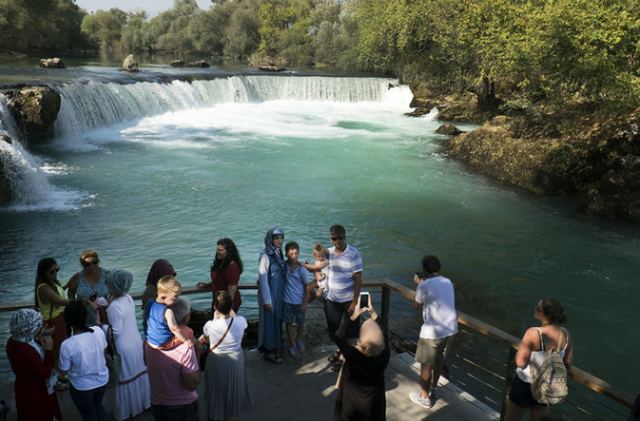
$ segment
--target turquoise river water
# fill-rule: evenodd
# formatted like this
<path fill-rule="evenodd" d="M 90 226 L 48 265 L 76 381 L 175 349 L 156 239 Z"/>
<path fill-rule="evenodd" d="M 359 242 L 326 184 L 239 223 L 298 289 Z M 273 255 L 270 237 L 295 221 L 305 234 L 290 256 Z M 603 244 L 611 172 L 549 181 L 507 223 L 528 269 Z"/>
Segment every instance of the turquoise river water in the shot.
<path fill-rule="evenodd" d="M 274 76 L 229 76 L 210 80 L 164 83 L 138 81 L 127 85 L 108 81 L 57 85 L 64 98 L 54 141 L 27 151 L 17 145 L 4 153 L 12 156 L 20 199 L 0 210 L 0 303 L 31 302 L 36 264 L 41 257 L 54 256 L 61 266 L 60 279 L 65 280 L 79 269 L 77 254 L 86 247 L 98 250 L 103 268 L 126 268 L 135 274 L 134 291 L 142 291 L 147 270 L 154 259 L 163 256 L 173 263 L 184 286 L 206 279 L 217 239 L 226 236 L 236 241 L 246 265 L 241 282 L 255 282 L 258 257 L 265 231 L 274 224 L 284 227 L 286 239 L 299 241 L 305 259 L 316 241 L 328 244 L 328 227 L 336 222 L 346 226 L 349 240 L 364 256 L 364 278 L 389 278 L 408 285 L 424 253 L 438 254 L 443 263 L 443 272 L 455 280 L 463 298 L 460 309 L 518 336 L 533 322 L 533 307 L 541 296 L 555 297 L 565 304 L 575 341 L 575 364 L 635 394 L 640 362 L 635 356 L 640 344 L 639 228 L 584 218 L 571 204 L 537 197 L 500 185 L 473 173 L 441 154 L 442 137 L 433 133 L 439 124 L 433 114 L 422 118 L 406 117 L 412 93 L 387 79 Z M 0 313 L 0 343 L 7 342 L 7 313 Z M 0 109 L 5 131 L 15 131 L 3 104 Z M 1 376 L 9 372 L 6 362 L 1 362 Z"/>

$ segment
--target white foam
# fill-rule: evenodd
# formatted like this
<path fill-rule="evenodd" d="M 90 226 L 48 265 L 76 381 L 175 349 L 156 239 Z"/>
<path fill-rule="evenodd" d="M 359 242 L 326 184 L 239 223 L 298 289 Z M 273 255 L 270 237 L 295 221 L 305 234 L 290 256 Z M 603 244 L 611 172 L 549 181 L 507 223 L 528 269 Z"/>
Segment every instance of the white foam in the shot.
<path fill-rule="evenodd" d="M 435 107 L 433 107 L 427 115 L 422 116 L 422 119 L 429 121 L 436 121 L 439 115 L 439 110 Z"/>

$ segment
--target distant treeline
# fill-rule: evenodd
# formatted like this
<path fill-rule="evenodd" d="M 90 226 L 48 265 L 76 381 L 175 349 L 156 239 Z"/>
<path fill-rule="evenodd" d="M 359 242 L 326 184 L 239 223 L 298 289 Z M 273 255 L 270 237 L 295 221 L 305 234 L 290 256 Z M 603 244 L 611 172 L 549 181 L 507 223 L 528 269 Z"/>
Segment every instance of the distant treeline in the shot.
<path fill-rule="evenodd" d="M 166 53 L 176 55 L 193 53 L 230 59 L 289 66 L 325 66 L 350 71 L 364 71 L 399 76 L 423 95 L 438 95 L 468 91 L 476 92 L 483 105 L 523 108 L 544 98 L 559 103 L 580 101 L 628 107 L 640 105 L 640 2 L 636 0 L 263 0 L 215 0 L 208 11 L 199 10 L 195 0 L 175 0 L 173 8 L 151 19 L 143 12 L 126 13 L 117 9 L 86 14 L 71 0 L 0 0 L 0 49 L 25 52 L 85 50 L 89 49 L 123 53 L 134 52 Z"/>

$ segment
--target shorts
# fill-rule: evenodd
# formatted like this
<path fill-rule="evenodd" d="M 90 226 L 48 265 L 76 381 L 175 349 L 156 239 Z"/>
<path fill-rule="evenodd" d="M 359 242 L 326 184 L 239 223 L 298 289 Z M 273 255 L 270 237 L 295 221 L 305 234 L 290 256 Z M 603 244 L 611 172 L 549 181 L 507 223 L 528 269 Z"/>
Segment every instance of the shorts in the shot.
<path fill-rule="evenodd" d="M 453 341 L 453 336 L 449 336 L 441 339 L 433 339 L 419 338 L 416 351 L 415 358 L 416 362 L 427 365 L 435 366 L 443 363 L 447 356 Z"/>
<path fill-rule="evenodd" d="M 520 407 L 525 408 L 530 408 L 541 405 L 541 404 L 534 399 L 532 395 L 531 388 L 531 383 L 526 382 L 521 379 L 516 374 L 512 383 L 509 393 L 509 399 L 515 404 Z"/>
<path fill-rule="evenodd" d="M 304 325 L 305 321 L 305 311 L 301 311 L 301 305 L 290 304 L 288 303 L 284 303 L 283 316 L 283 321 L 286 323 L 291 323 L 295 320 L 296 324 L 299 326 Z"/>

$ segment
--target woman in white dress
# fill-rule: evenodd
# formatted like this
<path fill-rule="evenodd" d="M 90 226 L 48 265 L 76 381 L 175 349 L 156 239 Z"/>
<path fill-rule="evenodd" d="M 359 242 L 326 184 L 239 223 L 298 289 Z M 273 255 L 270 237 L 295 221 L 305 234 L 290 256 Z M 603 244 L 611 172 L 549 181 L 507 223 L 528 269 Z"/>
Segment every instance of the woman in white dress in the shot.
<path fill-rule="evenodd" d="M 113 270 L 106 275 L 106 283 L 110 293 L 110 303 L 106 311 L 109 323 L 112 328 L 115 341 L 116 349 L 121 358 L 121 368 L 119 385 L 108 391 L 106 400 L 115 420 L 120 421 L 135 416 L 150 407 L 150 388 L 147 370 L 144 360 L 142 338 L 137 326 L 134 301 L 128 293 L 133 281 L 132 273 L 122 270 Z"/>
<path fill-rule="evenodd" d="M 205 371 L 205 397 L 209 401 L 205 403 L 205 411 L 208 420 L 221 420 L 228 421 L 252 409 L 244 363 L 244 355 L 241 345 L 247 322 L 244 317 L 236 315 L 232 308 L 232 300 L 227 291 L 219 291 L 215 293 L 213 306 L 215 310 L 213 318 L 204 325 L 203 334 L 209 345 L 210 352 L 208 356 Z"/>

